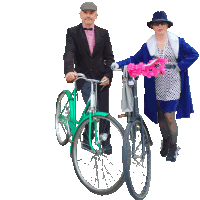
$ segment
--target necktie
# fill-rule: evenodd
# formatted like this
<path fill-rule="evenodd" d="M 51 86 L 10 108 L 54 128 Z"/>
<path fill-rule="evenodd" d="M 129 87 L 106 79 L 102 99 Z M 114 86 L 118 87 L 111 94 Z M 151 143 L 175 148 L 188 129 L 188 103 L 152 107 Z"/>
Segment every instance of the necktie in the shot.
<path fill-rule="evenodd" d="M 88 28 L 90 29 L 84 28 L 82 29 L 85 30 L 93 30 L 93 28 Z"/>

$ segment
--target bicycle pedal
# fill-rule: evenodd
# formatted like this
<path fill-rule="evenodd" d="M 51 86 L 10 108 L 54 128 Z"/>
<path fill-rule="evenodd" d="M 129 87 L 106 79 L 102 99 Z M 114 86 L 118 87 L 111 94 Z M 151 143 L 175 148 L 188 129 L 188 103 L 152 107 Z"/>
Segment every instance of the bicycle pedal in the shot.
<path fill-rule="evenodd" d="M 126 117 L 126 115 L 124 114 L 120 114 L 122 115 L 118 115 L 118 118 Z"/>

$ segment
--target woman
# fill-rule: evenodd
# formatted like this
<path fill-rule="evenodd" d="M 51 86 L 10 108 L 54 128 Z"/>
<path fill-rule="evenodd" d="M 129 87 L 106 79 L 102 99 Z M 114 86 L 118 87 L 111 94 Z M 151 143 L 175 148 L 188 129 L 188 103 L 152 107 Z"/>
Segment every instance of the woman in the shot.
<path fill-rule="evenodd" d="M 173 24 L 172 22 L 167 20 L 167 14 L 163 11 L 158 11 L 154 13 L 152 21 L 148 22 L 147 26 L 155 31 L 155 33 L 141 48 L 135 55 L 125 60 L 113 64 L 114 67 L 121 67 L 130 63 L 138 64 L 139 62 L 147 63 L 155 57 L 159 57 L 168 58 L 168 62 L 166 65 L 166 74 L 150 78 L 144 77 L 144 85 L 145 89 L 144 102 L 144 112 L 147 117 L 156 124 L 159 123 L 160 128 L 163 139 L 163 147 L 161 151 L 161 156 L 166 157 L 167 161 L 175 162 L 176 160 L 177 143 L 178 129 L 175 118 L 175 112 L 177 111 L 176 119 L 191 117 L 190 114 L 194 112 L 192 103 L 191 94 L 189 88 L 188 68 L 196 61 L 199 55 L 195 49 L 185 42 L 183 38 L 179 38 L 174 34 L 167 31 Z"/>

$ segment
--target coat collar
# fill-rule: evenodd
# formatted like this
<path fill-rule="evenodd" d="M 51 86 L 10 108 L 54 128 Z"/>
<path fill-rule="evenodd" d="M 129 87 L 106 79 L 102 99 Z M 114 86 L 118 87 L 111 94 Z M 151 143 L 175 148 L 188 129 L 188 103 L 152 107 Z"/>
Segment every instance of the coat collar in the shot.
<path fill-rule="evenodd" d="M 167 35 L 173 51 L 175 55 L 176 59 L 178 59 L 179 45 L 179 41 L 178 36 L 172 33 L 167 31 Z M 147 42 L 147 46 L 149 53 L 151 56 L 155 56 L 156 46 L 156 38 L 155 34 L 153 35 L 149 38 Z"/>

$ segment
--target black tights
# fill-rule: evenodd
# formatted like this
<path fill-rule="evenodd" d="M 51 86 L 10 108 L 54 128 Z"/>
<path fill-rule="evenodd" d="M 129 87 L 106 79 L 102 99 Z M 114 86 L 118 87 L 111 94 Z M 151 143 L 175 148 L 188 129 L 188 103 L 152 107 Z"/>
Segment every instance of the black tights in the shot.
<path fill-rule="evenodd" d="M 170 136 L 170 140 L 171 144 L 176 144 L 177 142 L 178 131 L 178 127 L 175 120 L 175 111 L 171 113 L 163 113 L 160 108 L 160 104 L 158 100 L 157 102 L 158 119 L 158 120 L 160 128 L 161 133 L 163 137 L 163 139 L 167 139 L 169 135 Z"/>

